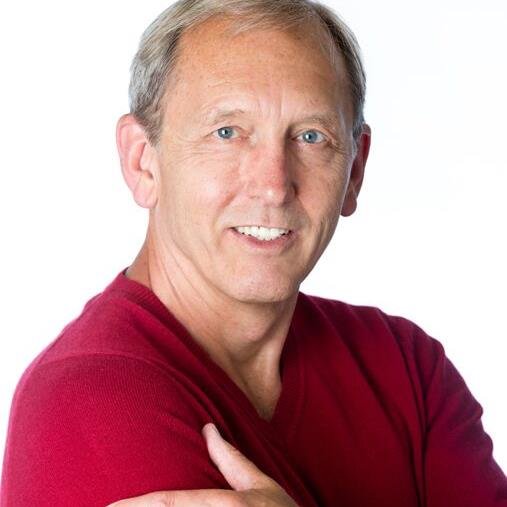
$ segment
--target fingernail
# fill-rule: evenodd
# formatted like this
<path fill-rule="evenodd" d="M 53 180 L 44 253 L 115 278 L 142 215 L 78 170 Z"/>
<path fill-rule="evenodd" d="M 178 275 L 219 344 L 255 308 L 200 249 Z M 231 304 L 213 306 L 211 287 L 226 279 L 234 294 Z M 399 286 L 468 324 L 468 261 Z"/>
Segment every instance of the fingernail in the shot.
<path fill-rule="evenodd" d="M 221 436 L 216 426 L 212 423 L 209 423 L 205 425 L 205 427 L 207 426 L 211 428 L 211 429 L 215 434 L 221 438 Z"/>

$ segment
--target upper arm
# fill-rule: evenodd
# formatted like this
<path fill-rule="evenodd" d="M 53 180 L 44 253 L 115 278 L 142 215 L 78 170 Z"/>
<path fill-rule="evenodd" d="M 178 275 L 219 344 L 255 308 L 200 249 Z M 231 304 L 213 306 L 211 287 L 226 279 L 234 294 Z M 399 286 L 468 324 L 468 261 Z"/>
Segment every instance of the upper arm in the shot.
<path fill-rule="evenodd" d="M 425 418 L 425 442 L 424 463 L 426 507 L 447 507 L 456 505 L 462 507 L 507 507 L 507 478 L 495 461 L 492 454 L 493 447 L 491 439 L 484 430 L 481 422 L 482 408 L 472 395 L 462 377 L 452 363 L 446 356 L 442 345 L 436 340 L 428 337 L 417 327 L 415 348 L 423 386 Z"/>
<path fill-rule="evenodd" d="M 102 506 L 117 500 L 159 490 L 226 488 L 227 484 L 209 458 L 204 440 L 200 432 L 207 416 L 180 385 L 162 370 L 138 360 L 125 357 L 96 355 L 68 359 L 36 367 L 20 385 L 13 400 L 2 482 L 2 505 L 6 507 L 30 505 L 46 506 Z"/>

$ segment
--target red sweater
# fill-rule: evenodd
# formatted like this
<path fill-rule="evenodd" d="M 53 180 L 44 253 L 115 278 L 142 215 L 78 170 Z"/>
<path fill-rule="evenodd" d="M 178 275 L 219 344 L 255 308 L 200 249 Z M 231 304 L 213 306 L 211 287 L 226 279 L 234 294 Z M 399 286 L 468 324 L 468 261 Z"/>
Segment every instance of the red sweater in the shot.
<path fill-rule="evenodd" d="M 341 302 L 300 294 L 281 360 L 282 393 L 271 421 L 261 419 L 246 396 L 194 340 L 150 289 L 126 277 L 123 270 L 105 290 L 87 302 L 80 316 L 68 324 L 55 341 L 38 356 L 21 378 L 13 400 L 2 476 L 1 507 L 45 506 L 92 507 L 157 490 L 229 487 L 209 457 L 200 428 L 212 420 L 224 436 L 284 488 L 303 507 L 507 507 L 507 479 L 492 457 L 492 443 L 479 421 L 483 411 L 438 343 L 410 321 L 386 315 L 376 308 L 349 305 Z"/>

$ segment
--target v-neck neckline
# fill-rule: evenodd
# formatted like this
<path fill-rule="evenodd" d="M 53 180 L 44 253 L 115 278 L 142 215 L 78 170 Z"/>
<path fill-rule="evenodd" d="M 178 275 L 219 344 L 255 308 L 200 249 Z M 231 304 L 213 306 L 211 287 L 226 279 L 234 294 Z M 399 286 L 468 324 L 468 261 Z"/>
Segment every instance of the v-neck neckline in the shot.
<path fill-rule="evenodd" d="M 304 396 L 304 362 L 301 357 L 300 344 L 301 338 L 300 334 L 301 327 L 298 323 L 298 309 L 301 303 L 302 294 L 298 292 L 298 297 L 289 329 L 282 351 L 280 359 L 280 369 L 281 391 L 270 420 L 262 418 L 249 398 L 224 370 L 216 363 L 202 346 L 194 340 L 183 324 L 179 321 L 150 288 L 126 276 L 127 267 L 120 272 L 108 288 L 112 290 L 118 290 L 135 298 L 138 303 L 144 305 L 148 304 L 150 311 L 155 313 L 167 326 L 172 332 L 182 340 L 216 380 L 238 404 L 238 408 L 259 427 L 273 438 L 286 444 L 293 439 L 302 408 Z"/>

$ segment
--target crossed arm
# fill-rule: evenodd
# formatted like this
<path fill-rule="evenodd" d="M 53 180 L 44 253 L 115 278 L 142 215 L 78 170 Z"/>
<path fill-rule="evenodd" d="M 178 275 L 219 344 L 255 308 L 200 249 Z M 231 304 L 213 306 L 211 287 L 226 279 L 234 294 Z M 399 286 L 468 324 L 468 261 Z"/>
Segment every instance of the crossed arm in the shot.
<path fill-rule="evenodd" d="M 58 364 L 39 365 L 21 382 L 14 398 L 0 490 L 1 507 L 41 506 L 128 506 L 171 505 L 175 507 L 190 505 L 258 505 L 291 507 L 295 505 L 282 488 L 207 426 L 202 436 L 199 431 L 209 417 L 194 404 L 191 408 L 183 388 L 156 368 L 148 367 L 139 361 L 123 357 L 102 357 L 95 355 L 88 358 L 69 358 Z M 117 500 L 138 496 L 148 491 L 156 492 L 124 503 Z"/>
<path fill-rule="evenodd" d="M 206 426 L 203 439 L 198 430 L 210 417 L 189 409 L 187 401 L 176 383 L 172 383 L 159 371 L 127 358 L 92 356 L 87 361 L 67 358 L 58 370 L 52 365 L 40 366 L 23 382 L 14 399 L 3 473 L 0 503 L 3 507 L 33 505 L 53 507 L 68 505 L 129 507 L 159 505 L 178 507 L 197 505 L 292 507 L 296 505 L 281 487 Z M 491 443 L 480 425 L 480 407 L 471 400 L 466 385 L 442 355 L 441 363 L 427 392 L 428 412 L 431 428 L 426 440 L 426 502 L 433 507 L 458 505 L 507 507 L 507 480 L 491 458 Z M 128 500 L 119 499 L 139 495 L 147 491 L 157 492 Z"/>

